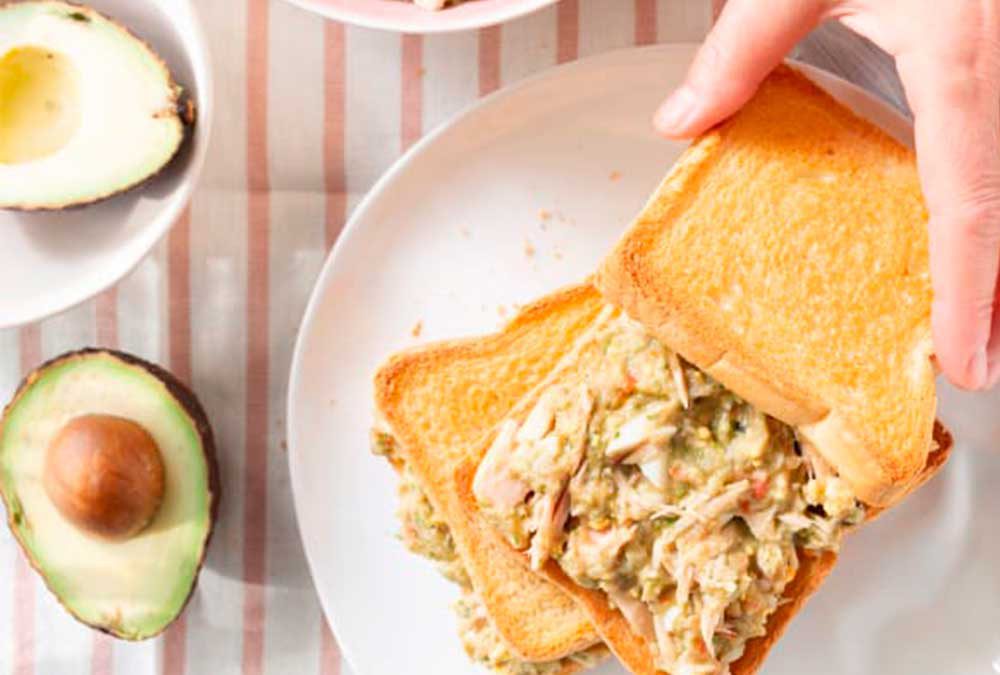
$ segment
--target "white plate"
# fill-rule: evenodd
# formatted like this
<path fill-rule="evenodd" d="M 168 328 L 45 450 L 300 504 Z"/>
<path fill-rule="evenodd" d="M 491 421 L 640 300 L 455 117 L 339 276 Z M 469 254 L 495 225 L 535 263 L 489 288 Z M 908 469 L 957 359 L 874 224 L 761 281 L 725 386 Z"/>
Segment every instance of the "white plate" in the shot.
<path fill-rule="evenodd" d="M 491 97 L 414 147 L 379 183 L 356 212 L 319 279 L 301 329 L 291 373 L 288 412 L 291 474 L 299 523 L 319 596 L 347 657 L 358 675 L 393 675 L 406 672 L 465 673 L 471 669 L 457 641 L 449 604 L 458 594 L 427 562 L 406 552 L 396 538 L 394 475 L 384 461 L 368 454 L 373 369 L 391 352 L 415 343 L 410 329 L 422 320 L 422 341 L 490 331 L 499 325 L 498 306 L 510 307 L 580 279 L 591 271 L 679 153 L 681 145 L 656 139 L 649 128 L 650 114 L 666 90 L 678 82 L 693 51 L 691 46 L 663 46 L 612 53 L 555 69 Z M 1000 629 L 1000 553 L 993 518 L 1000 517 L 1000 464 L 995 456 L 971 453 L 961 443 L 947 471 L 912 499 L 848 540 L 841 564 L 774 651 L 764 671 L 771 674 L 830 673 L 980 673 L 989 670 Z M 982 447 L 999 437 L 1000 422 L 988 422 L 989 399 L 959 399 L 947 391 L 946 419 Z M 834 93 L 905 140 L 909 125 L 880 101 L 828 75 L 811 73 Z M 545 231 L 540 227 L 540 209 L 552 212 Z M 621 672 L 613 663 L 602 673 Z"/>
<path fill-rule="evenodd" d="M 134 267 L 173 225 L 189 198 L 204 161 L 212 118 L 212 91 L 209 60 L 200 26 L 190 0 L 157 0 L 149 2 L 130 0 L 88 0 L 87 4 L 122 23 L 153 47 L 165 60 L 178 82 L 191 92 L 199 111 L 193 135 L 165 171 L 141 187 L 96 205 L 48 213 L 0 212 L 0 315 L 0 328 L 32 322 L 68 308 L 110 287 Z"/>
<path fill-rule="evenodd" d="M 332 19 L 365 27 L 409 33 L 435 33 L 474 29 L 507 21 L 527 14 L 554 3 L 557 0 L 469 0 L 442 10 L 434 11 L 417 6 L 410 0 L 288 0 L 294 4 Z"/>

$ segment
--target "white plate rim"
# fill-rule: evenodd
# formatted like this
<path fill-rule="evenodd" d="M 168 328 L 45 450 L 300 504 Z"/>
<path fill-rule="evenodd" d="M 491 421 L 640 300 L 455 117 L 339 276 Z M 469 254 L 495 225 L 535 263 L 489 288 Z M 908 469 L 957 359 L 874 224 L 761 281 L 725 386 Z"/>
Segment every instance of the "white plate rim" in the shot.
<path fill-rule="evenodd" d="M 306 507 L 302 502 L 302 477 L 295 458 L 299 455 L 297 395 L 303 375 L 303 360 L 307 335 L 323 300 L 323 296 L 340 258 L 352 239 L 358 236 L 367 213 L 398 177 L 440 137 L 471 115 L 545 79 L 567 76 L 578 70 L 590 68 L 603 62 L 639 52 L 668 54 L 672 52 L 684 53 L 689 59 L 700 43 L 682 42 L 625 48 L 593 55 L 543 70 L 477 100 L 423 137 L 397 159 L 376 182 L 355 208 L 326 259 L 312 289 L 296 334 L 290 366 L 286 398 L 287 452 L 295 518 L 311 578 L 326 621 L 334 636 L 338 635 L 337 624 L 330 601 L 316 590 L 318 567 L 306 529 Z M 811 79 L 833 81 L 863 98 L 876 100 L 880 103 L 878 116 L 911 126 L 910 120 L 900 111 L 870 91 L 826 70 L 789 58 L 787 62 Z M 338 641 L 339 647 L 347 664 L 358 673 L 352 646 Z M 912 134 L 903 137 L 891 134 L 912 148 Z M 880 126 L 885 126 L 871 118 L 867 118 Z"/>
<path fill-rule="evenodd" d="M 285 0 L 289 3 L 332 20 L 339 21 L 360 27 L 401 33 L 426 34 L 444 33 L 473 30 L 506 22 L 538 11 L 545 7 L 555 4 L 559 0 L 519 0 L 499 7 L 492 13 L 484 12 L 469 16 L 448 16 L 449 9 L 435 11 L 417 8 L 427 16 L 411 22 L 398 22 L 386 17 L 375 15 L 362 9 L 356 10 L 328 6 L 320 0 Z"/>

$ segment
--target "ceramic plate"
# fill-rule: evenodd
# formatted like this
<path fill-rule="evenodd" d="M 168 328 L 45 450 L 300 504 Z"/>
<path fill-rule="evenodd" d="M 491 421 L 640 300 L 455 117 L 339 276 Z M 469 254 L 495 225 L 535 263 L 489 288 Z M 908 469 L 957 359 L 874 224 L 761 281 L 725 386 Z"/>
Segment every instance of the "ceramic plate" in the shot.
<path fill-rule="evenodd" d="M 288 416 L 291 477 L 300 527 L 319 596 L 348 660 L 358 675 L 395 675 L 402 672 L 469 673 L 471 668 L 460 647 L 449 605 L 459 594 L 428 562 L 406 552 L 397 538 L 395 475 L 384 460 L 369 455 L 368 434 L 372 421 L 372 372 L 391 352 L 421 342 L 495 330 L 517 305 L 584 278 L 612 244 L 683 148 L 654 137 L 649 117 L 663 94 L 680 80 L 694 47 L 674 45 L 612 53 L 554 69 L 490 97 L 417 145 L 380 181 L 354 215 L 320 277 L 302 325 L 291 373 Z M 847 540 L 840 565 L 773 652 L 763 672 L 773 675 L 964 673 L 988 672 L 1000 635 L 1000 551 L 994 523 L 1000 515 L 1000 460 L 984 450 L 1000 437 L 995 398 L 961 398 L 947 390 L 942 412 L 960 440 L 949 468 L 917 495 Z M 832 93 L 903 140 L 909 137 L 909 124 L 885 104 L 831 75 L 808 71 Z M 623 672 L 610 662 L 599 673 Z"/>
<path fill-rule="evenodd" d="M 411 33 L 431 33 L 473 29 L 508 21 L 552 4 L 557 0 L 469 0 L 439 11 L 428 10 L 416 5 L 410 0 L 288 0 L 294 4 L 332 19 L 365 27 Z"/>
<path fill-rule="evenodd" d="M 205 157 L 212 116 L 212 91 L 208 58 L 202 33 L 189 0 L 156 0 L 148 3 L 131 0 L 88 0 L 87 4 L 122 23 L 152 46 L 166 61 L 178 82 L 191 92 L 198 107 L 198 121 L 193 134 L 167 168 L 144 186 L 95 205 L 57 212 L 31 213 L 0 211 L 0 313 L 0 328 L 31 322 L 63 310 L 93 296 L 118 281 L 140 261 L 176 221 L 189 198 Z"/>

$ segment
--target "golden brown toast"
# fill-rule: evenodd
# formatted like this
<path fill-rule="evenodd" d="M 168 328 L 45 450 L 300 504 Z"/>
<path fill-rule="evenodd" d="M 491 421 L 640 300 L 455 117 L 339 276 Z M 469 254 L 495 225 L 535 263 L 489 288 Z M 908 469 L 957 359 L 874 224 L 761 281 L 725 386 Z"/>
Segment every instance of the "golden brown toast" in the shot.
<path fill-rule="evenodd" d="M 513 408 L 514 404 L 545 378 L 603 305 L 593 286 L 583 285 L 552 294 L 528 306 L 499 333 L 476 339 L 458 340 L 415 349 L 392 356 L 374 377 L 377 415 L 395 439 L 399 451 L 417 477 L 434 508 L 446 520 L 471 581 L 498 630 L 513 651 L 528 661 L 550 661 L 576 652 L 600 640 L 585 612 L 566 594 L 531 571 L 525 561 L 484 520 L 475 507 L 465 508 L 452 488 L 454 470 L 464 462 L 479 455 L 478 439 Z"/>
<path fill-rule="evenodd" d="M 876 127 L 858 117 L 796 71 L 783 66 L 767 78 L 753 98 L 739 113 L 695 141 L 667 176 L 601 268 L 596 283 L 606 298 L 626 311 L 682 356 L 764 411 L 796 427 L 866 503 L 887 506 L 905 494 L 926 463 L 932 440 L 936 406 L 930 325 L 931 286 L 929 277 L 925 210 L 912 153 Z"/>

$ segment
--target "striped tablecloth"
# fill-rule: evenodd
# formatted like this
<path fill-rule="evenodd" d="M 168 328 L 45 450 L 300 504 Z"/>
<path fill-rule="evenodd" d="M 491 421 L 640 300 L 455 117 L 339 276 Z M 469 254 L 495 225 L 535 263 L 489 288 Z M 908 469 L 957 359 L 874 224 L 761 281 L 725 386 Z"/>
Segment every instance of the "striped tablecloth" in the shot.
<path fill-rule="evenodd" d="M 0 395 L 6 400 L 25 371 L 60 352 L 94 344 L 117 347 L 162 363 L 194 386 L 212 418 L 218 439 L 224 493 L 219 520 L 198 589 L 184 616 L 160 638 L 136 644 L 113 641 L 74 622 L 43 586 L 4 527 L 0 540 L 0 675 L 63 674 L 332 674 L 348 671 L 316 601 L 295 525 L 286 459 L 284 408 L 286 382 L 294 336 L 310 288 L 352 208 L 406 147 L 479 97 L 556 63 L 637 44 L 701 40 L 711 23 L 713 3 L 708 0 L 564 0 L 555 7 L 498 28 L 436 37 L 402 36 L 330 23 L 278 0 L 201 0 L 199 6 L 213 53 L 218 110 L 207 167 L 192 204 L 165 241 L 118 287 L 61 316 L 18 330 L 0 331 Z"/>

